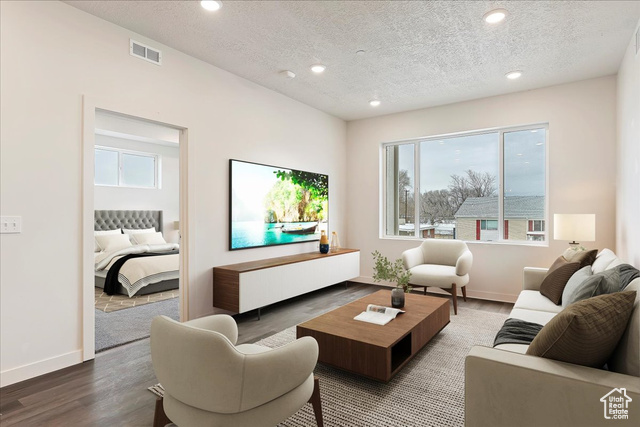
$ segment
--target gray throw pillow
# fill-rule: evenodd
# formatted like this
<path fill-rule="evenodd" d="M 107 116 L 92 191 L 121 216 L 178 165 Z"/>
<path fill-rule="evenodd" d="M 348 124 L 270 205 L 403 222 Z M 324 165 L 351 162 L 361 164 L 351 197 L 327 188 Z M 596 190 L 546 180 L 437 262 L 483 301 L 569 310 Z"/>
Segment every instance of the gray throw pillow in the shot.
<path fill-rule="evenodd" d="M 621 290 L 620 270 L 615 267 L 593 275 L 585 280 L 572 294 L 572 301 L 567 301 L 567 305 L 582 300 L 590 298 L 595 296 L 617 292 Z"/>
<path fill-rule="evenodd" d="M 566 285 L 563 291 L 562 296 L 561 303 L 564 308 L 571 304 L 579 300 L 577 295 L 584 282 L 588 279 L 593 276 L 592 270 L 590 265 L 587 265 L 579 270 L 571 276 Z"/>

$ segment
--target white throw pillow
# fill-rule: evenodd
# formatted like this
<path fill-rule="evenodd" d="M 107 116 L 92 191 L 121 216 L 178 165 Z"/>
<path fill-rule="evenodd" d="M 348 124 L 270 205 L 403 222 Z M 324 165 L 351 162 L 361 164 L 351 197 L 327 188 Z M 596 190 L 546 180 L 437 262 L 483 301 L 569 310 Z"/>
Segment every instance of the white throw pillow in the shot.
<path fill-rule="evenodd" d="M 124 248 L 132 246 L 128 235 L 120 234 L 111 234 L 109 235 L 100 235 L 95 237 L 96 243 L 99 247 L 102 252 L 114 252 Z"/>
<path fill-rule="evenodd" d="M 167 243 L 163 237 L 161 232 L 151 234 L 147 233 L 143 233 L 135 234 L 131 236 L 135 244 L 145 244 L 149 245 L 158 244 L 165 244 Z"/>
<path fill-rule="evenodd" d="M 132 236 L 136 234 L 149 234 L 156 233 L 156 232 L 155 228 L 151 227 L 153 228 L 141 229 L 129 229 L 123 228 L 122 230 L 124 234 L 128 235 L 132 244 L 136 244 Z"/>
<path fill-rule="evenodd" d="M 617 258 L 614 252 L 610 250 L 605 248 L 597 255 L 596 259 L 592 265 L 593 274 L 597 274 L 602 272 L 608 268 L 610 264 L 612 264 Z"/>
<path fill-rule="evenodd" d="M 95 236 L 104 235 L 118 235 L 122 234 L 121 230 L 118 228 L 119 229 L 111 230 L 106 230 L 94 231 L 94 238 Z M 94 252 L 100 252 L 101 248 L 98 246 L 97 242 L 94 241 Z"/>

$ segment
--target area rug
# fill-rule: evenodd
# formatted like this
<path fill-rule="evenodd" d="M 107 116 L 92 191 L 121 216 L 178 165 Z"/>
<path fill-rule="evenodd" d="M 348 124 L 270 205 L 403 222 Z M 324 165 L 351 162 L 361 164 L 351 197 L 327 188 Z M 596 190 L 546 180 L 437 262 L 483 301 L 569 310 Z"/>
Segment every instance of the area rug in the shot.
<path fill-rule="evenodd" d="M 131 342 L 146 338 L 150 335 L 150 328 L 153 317 L 160 315 L 165 315 L 179 321 L 179 298 L 175 298 L 168 300 L 159 302 L 154 304 L 150 304 L 130 309 L 107 313 L 100 310 L 95 310 L 95 341 L 96 353 Z"/>
<path fill-rule="evenodd" d="M 318 364 L 314 372 L 320 379 L 320 386 L 324 423 L 328 427 L 389 427 L 464 426 L 464 359 L 472 347 L 478 345 L 491 347 L 495 335 L 506 319 L 507 315 L 462 308 L 458 308 L 458 315 L 452 315 L 450 323 L 435 337 L 387 384 L 381 383 Z M 311 405 L 307 404 L 295 414 L 278 426 L 282 427 L 307 427 L 316 425 Z M 276 348 L 295 340 L 295 326 L 260 341 L 255 344 Z M 158 395 L 162 395 L 164 391 L 159 384 L 148 389 Z"/>
<path fill-rule="evenodd" d="M 129 297 L 125 295 L 116 294 L 110 296 L 103 292 L 103 289 L 95 287 L 95 308 L 106 313 L 139 306 L 162 301 L 179 297 L 179 290 L 177 289 L 154 293 L 146 295 Z"/>

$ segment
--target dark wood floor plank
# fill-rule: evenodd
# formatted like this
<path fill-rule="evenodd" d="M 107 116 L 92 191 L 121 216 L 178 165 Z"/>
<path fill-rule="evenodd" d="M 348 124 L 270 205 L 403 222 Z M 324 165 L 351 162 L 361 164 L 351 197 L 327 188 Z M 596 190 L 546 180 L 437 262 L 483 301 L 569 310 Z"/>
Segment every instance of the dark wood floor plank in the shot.
<path fill-rule="evenodd" d="M 19 426 L 148 426 L 152 424 L 155 405 L 155 395 L 147 391 L 147 387 L 157 383 L 152 367 L 148 339 L 139 341 L 99 353 L 94 360 L 0 389 L 0 423 L 2 427 Z M 263 308 L 260 321 L 255 311 L 234 316 L 238 325 L 239 334 L 238 343 L 254 342 L 374 292 L 381 287 L 360 283 L 352 283 L 347 286 L 339 284 Z M 470 299 L 466 303 L 459 297 L 459 307 L 502 313 L 508 313 L 514 304 Z M 445 295 L 427 293 L 442 298 L 451 298 Z"/>

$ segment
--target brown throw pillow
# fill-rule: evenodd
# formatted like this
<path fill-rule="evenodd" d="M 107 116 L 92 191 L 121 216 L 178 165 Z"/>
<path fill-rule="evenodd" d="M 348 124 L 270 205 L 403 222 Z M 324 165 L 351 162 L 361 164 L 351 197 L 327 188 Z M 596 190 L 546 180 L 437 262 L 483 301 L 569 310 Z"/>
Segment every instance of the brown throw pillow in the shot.
<path fill-rule="evenodd" d="M 626 291 L 598 296 L 577 302 L 567 307 L 542 328 L 527 350 L 527 354 L 590 367 L 601 368 L 607 361 L 615 349 L 626 328 L 629 319 L 631 315 L 636 297 L 636 291 Z"/>
<path fill-rule="evenodd" d="M 580 267 L 580 262 L 567 262 L 561 255 L 551 266 L 541 284 L 540 289 L 541 294 L 551 300 L 554 304 L 559 305 L 561 301 L 564 288 L 571 277 Z"/>
<path fill-rule="evenodd" d="M 596 248 L 595 250 L 584 251 L 580 251 L 573 256 L 569 261 L 572 262 L 580 262 L 579 270 L 580 269 L 586 266 L 591 266 L 595 260 L 598 252 Z"/>

